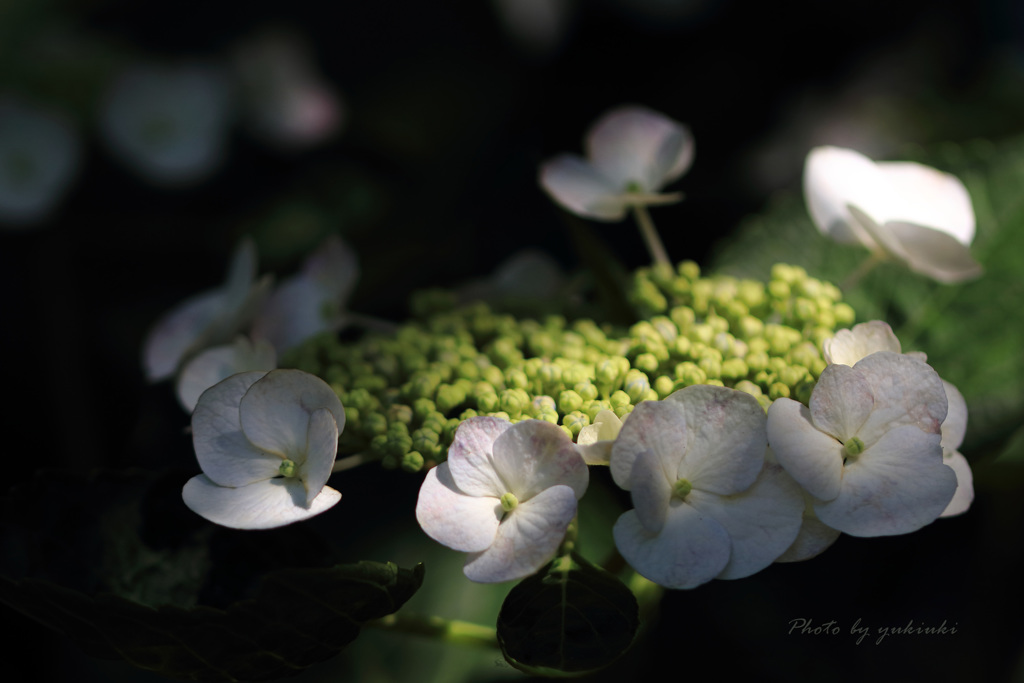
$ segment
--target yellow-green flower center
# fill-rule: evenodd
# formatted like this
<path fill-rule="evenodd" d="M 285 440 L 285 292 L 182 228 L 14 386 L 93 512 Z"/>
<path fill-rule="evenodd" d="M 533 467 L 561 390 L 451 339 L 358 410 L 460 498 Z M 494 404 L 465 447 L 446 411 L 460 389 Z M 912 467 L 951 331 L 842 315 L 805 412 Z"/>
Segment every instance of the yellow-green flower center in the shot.
<path fill-rule="evenodd" d="M 687 480 L 682 478 L 677 480 L 673 486 L 673 495 L 681 499 L 685 499 L 692 489 L 691 483 Z"/>
<path fill-rule="evenodd" d="M 279 471 L 282 476 L 289 478 L 296 476 L 297 472 L 297 464 L 293 461 L 285 458 L 279 467 Z"/>
<path fill-rule="evenodd" d="M 510 512 L 517 507 L 519 500 L 512 492 L 507 492 L 500 498 L 501 505 L 504 512 Z"/>
<path fill-rule="evenodd" d="M 846 455 L 846 459 L 850 459 L 860 455 L 864 451 L 866 447 L 863 441 L 857 437 L 853 437 L 844 443 L 844 450 Z"/>

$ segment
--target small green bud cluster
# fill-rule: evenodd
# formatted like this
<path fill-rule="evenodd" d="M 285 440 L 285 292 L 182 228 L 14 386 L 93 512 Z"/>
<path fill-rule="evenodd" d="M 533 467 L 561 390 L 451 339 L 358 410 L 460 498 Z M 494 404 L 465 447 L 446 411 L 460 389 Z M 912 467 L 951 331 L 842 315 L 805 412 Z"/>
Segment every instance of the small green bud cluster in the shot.
<path fill-rule="evenodd" d="M 326 379 L 345 405 L 347 423 L 338 448 L 341 454 L 370 451 L 388 467 L 414 472 L 444 460 L 459 423 L 472 416 L 489 415 L 511 420 L 540 419 L 557 425 L 574 438 L 604 409 L 624 417 L 641 401 L 660 399 L 683 387 L 701 383 L 730 386 L 753 395 L 765 408 L 777 397 L 791 397 L 806 403 L 816 380 L 825 366 L 820 345 L 839 326 L 853 323 L 853 312 L 834 285 L 810 278 L 802 268 L 776 264 L 769 284 L 725 276 L 702 277 L 696 263 L 683 261 L 677 268 L 643 268 L 635 273 L 629 295 L 641 318 L 625 330 L 590 319 L 569 320 L 560 314 L 537 319 L 521 318 L 492 310 L 486 303 L 457 306 L 453 297 L 437 289 L 417 295 L 414 304 L 416 318 L 391 335 L 370 334 L 354 342 L 340 342 L 334 335 L 320 335 L 298 348 L 285 362 Z"/>

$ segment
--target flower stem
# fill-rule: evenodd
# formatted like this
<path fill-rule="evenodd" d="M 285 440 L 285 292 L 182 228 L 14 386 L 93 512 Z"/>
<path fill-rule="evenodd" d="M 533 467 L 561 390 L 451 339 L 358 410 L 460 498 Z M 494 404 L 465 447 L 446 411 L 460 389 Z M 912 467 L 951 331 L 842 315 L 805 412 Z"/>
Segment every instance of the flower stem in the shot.
<path fill-rule="evenodd" d="M 639 573 L 633 572 L 628 581 L 627 585 L 637 599 L 641 620 L 646 621 L 653 617 L 656 610 L 664 593 L 664 588 L 640 575 Z"/>
<path fill-rule="evenodd" d="M 632 207 L 634 215 L 643 238 L 650 254 L 655 264 L 664 264 L 671 267 L 671 263 L 665 249 L 655 228 L 646 206 L 639 204 L 634 204 Z"/>
<path fill-rule="evenodd" d="M 428 637 L 455 644 L 469 645 L 491 649 L 498 646 L 495 628 L 458 620 L 449 620 L 434 616 L 392 614 L 382 618 L 368 621 L 365 625 L 391 631 Z"/>
<path fill-rule="evenodd" d="M 851 272 L 841 284 L 840 289 L 845 292 L 854 287 L 867 274 L 886 258 L 884 252 L 878 251 L 872 251 L 867 258 L 858 265 L 853 272 Z"/>
<path fill-rule="evenodd" d="M 332 473 L 335 473 L 351 469 L 360 465 L 377 461 L 378 458 L 368 453 L 359 453 L 337 460 L 332 467 Z"/>

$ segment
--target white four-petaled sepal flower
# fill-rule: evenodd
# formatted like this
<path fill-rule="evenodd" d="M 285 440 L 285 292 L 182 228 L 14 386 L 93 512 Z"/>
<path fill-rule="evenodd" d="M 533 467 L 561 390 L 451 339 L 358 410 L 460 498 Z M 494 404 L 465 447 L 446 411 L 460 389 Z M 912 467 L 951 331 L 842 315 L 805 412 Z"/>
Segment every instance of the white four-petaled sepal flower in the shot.
<path fill-rule="evenodd" d="M 239 336 L 232 343 L 213 347 L 203 350 L 184 364 L 176 379 L 176 392 L 180 403 L 185 410 L 190 413 L 194 410 L 202 393 L 219 382 L 235 374 L 247 371 L 258 370 L 268 371 L 277 368 L 277 359 L 276 352 L 272 345 L 264 341 L 253 342 L 243 336 Z"/>
<path fill-rule="evenodd" d="M 624 422 L 612 410 L 600 410 L 592 423 L 582 428 L 577 437 L 577 445 L 587 465 L 609 465 L 613 446 Z"/>
<path fill-rule="evenodd" d="M 776 457 L 786 470 L 815 500 L 814 508 L 816 516 L 828 526 L 855 536 L 897 535 L 914 531 L 937 519 L 949 503 L 956 488 L 956 474 L 943 463 L 940 428 L 948 410 L 945 392 L 939 376 L 924 361 L 888 351 L 879 351 L 850 366 L 832 363 L 822 373 L 810 398 L 810 409 L 790 399 L 778 399 L 769 407 L 767 420 L 768 440 Z"/>
<path fill-rule="evenodd" d="M 874 162 L 854 150 L 832 147 L 817 147 L 808 154 L 804 171 L 804 192 L 811 218 L 820 231 L 841 243 L 860 244 L 875 252 L 901 262 L 914 271 L 947 283 L 958 282 L 979 276 L 983 270 L 968 252 L 975 233 L 975 218 L 969 194 L 963 184 L 952 175 L 912 162 Z"/>
<path fill-rule="evenodd" d="M 171 377 L 188 357 L 205 348 L 231 341 L 245 327 L 250 323 L 268 293 L 271 283 L 269 276 L 256 280 L 257 258 L 255 245 L 248 238 L 239 244 L 232 258 L 226 281 L 221 287 L 198 294 L 186 300 L 160 318 L 148 334 L 144 343 L 143 364 L 148 381 L 154 382 Z"/>
<path fill-rule="evenodd" d="M 622 427 L 612 451 L 610 469 L 616 483 L 630 492 L 635 509 L 622 514 L 612 530 L 617 548 L 636 572 L 667 588 L 690 589 L 714 578 L 732 579 L 746 577 L 768 566 L 794 542 L 800 528 L 803 504 L 799 488 L 777 463 L 766 462 L 767 445 L 764 410 L 750 395 L 732 389 L 699 384 L 675 392 L 663 401 L 644 401 L 636 407 Z"/>
<path fill-rule="evenodd" d="M 557 426 L 541 420 L 527 420 L 514 424 L 494 417 L 480 416 L 465 420 L 457 430 L 446 461 L 429 471 L 422 485 L 416 507 L 416 517 L 423 530 L 433 539 L 453 549 L 469 553 L 464 569 L 465 576 L 474 581 L 489 583 L 519 579 L 534 573 L 554 557 L 577 510 L 577 501 L 585 492 L 589 478 L 587 467 L 569 436 Z"/>
<path fill-rule="evenodd" d="M 322 379 L 298 370 L 240 372 L 203 392 L 192 416 L 193 443 L 202 474 L 192 478 L 183 489 L 183 500 L 188 507 L 211 522 L 237 529 L 262 529 L 278 527 L 310 518 L 330 508 L 340 500 L 341 494 L 326 485 L 336 457 L 338 438 L 345 425 L 345 412 L 336 394 Z"/>
<path fill-rule="evenodd" d="M 628 105 L 616 108 L 602 115 L 592 126 L 585 137 L 586 159 L 570 154 L 563 154 L 546 161 L 540 168 L 539 181 L 542 187 L 558 204 L 578 215 L 602 221 L 621 221 L 631 206 L 673 203 L 681 197 L 677 194 L 659 194 L 663 187 L 682 176 L 692 163 L 694 146 L 692 135 L 686 126 L 648 108 Z"/>
<path fill-rule="evenodd" d="M 973 478 L 971 468 L 965 457 L 957 450 L 962 443 L 966 432 L 968 410 L 966 402 L 960 391 L 952 383 L 942 380 L 948 404 L 947 415 L 941 426 L 941 444 L 943 452 L 944 463 L 955 472 L 957 479 L 957 489 L 952 499 L 940 516 L 945 517 L 961 514 L 969 508 L 974 498 Z"/>
<path fill-rule="evenodd" d="M 253 325 L 253 338 L 268 340 L 280 352 L 287 351 L 320 332 L 338 330 L 346 324 L 345 305 L 359 277 L 358 260 L 353 250 L 336 235 L 327 239 L 307 258 L 298 274 L 284 280 L 267 299 Z"/>

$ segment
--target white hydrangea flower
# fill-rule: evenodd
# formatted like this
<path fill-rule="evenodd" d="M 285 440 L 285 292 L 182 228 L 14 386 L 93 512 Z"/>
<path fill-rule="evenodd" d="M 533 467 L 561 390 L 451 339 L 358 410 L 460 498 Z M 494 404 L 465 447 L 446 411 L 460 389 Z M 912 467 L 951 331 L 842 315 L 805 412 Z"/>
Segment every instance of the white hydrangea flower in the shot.
<path fill-rule="evenodd" d="M 631 206 L 673 203 L 681 197 L 677 194 L 658 194 L 662 188 L 682 176 L 693 161 L 694 143 L 689 129 L 682 124 L 645 107 L 628 105 L 616 108 L 602 115 L 589 130 L 584 141 L 587 158 L 565 153 L 546 161 L 540 168 L 539 181 L 544 190 L 560 205 L 577 215 L 603 221 L 618 221 L 623 219 Z"/>
<path fill-rule="evenodd" d="M 232 53 L 234 71 L 239 81 L 246 122 L 256 136 L 269 143 L 287 148 L 307 147 L 323 141 L 337 132 L 344 117 L 344 108 L 338 93 L 316 72 L 307 42 L 297 33 L 275 30 L 254 35 L 235 46 Z"/>
<path fill-rule="evenodd" d="M 338 437 L 345 424 L 345 412 L 335 392 L 321 379 L 298 370 L 240 372 L 202 393 L 192 417 L 193 443 L 202 474 L 192 478 L 183 488 L 183 500 L 190 510 L 219 525 L 241 529 L 267 529 L 311 518 L 335 505 L 342 494 L 325 485 L 331 473 L 337 452 Z"/>
<path fill-rule="evenodd" d="M 714 578 L 731 579 L 746 577 L 768 566 L 794 543 L 801 526 L 803 503 L 799 488 L 778 464 L 766 461 L 767 442 L 764 411 L 754 398 L 740 391 L 717 386 L 695 385 L 675 392 L 662 401 L 645 401 L 636 406 L 620 431 L 612 451 L 610 467 L 615 483 L 630 492 L 635 509 L 622 514 L 613 529 L 616 546 L 629 564 L 642 575 L 664 587 L 680 589 L 693 588 Z"/>
<path fill-rule="evenodd" d="M 0 101 L 0 224 L 10 227 L 25 227 L 44 219 L 68 188 L 78 167 L 80 155 L 80 146 L 72 126 L 55 113 L 28 105 L 4 96 Z"/>
<path fill-rule="evenodd" d="M 832 363 L 822 373 L 810 399 L 810 409 L 791 399 L 777 399 L 768 410 L 768 440 L 777 459 L 787 471 L 815 500 L 814 512 L 822 522 L 835 529 L 856 536 L 894 535 L 912 532 L 934 521 L 948 505 L 958 484 L 954 471 L 943 463 L 940 428 L 948 410 L 945 392 L 939 376 L 924 361 L 889 351 L 879 351 L 859 361 L 853 367 Z"/>
<path fill-rule="evenodd" d="M 615 440 L 620 432 L 624 421 L 611 410 L 602 410 L 597 413 L 592 423 L 581 428 L 576 441 L 578 448 L 587 464 L 604 465 L 609 465 L 612 450 Z"/>
<path fill-rule="evenodd" d="M 947 416 L 941 427 L 944 462 L 956 472 L 958 485 L 953 499 L 941 517 L 959 514 L 967 510 L 974 497 L 972 472 L 966 458 L 957 451 L 964 438 L 968 414 L 966 402 L 957 388 L 947 381 L 942 380 L 948 404 Z M 889 325 L 882 321 L 871 321 L 855 325 L 851 330 L 839 330 L 834 337 L 825 341 L 823 345 L 825 362 L 852 366 L 862 359 L 877 351 L 889 351 L 901 354 L 901 345 Z M 903 354 L 926 362 L 927 356 L 922 352 L 910 352 Z"/>
<path fill-rule="evenodd" d="M 346 323 L 345 305 L 359 277 L 358 261 L 355 252 L 336 235 L 325 240 L 305 262 L 299 273 L 282 281 L 266 301 L 253 324 L 253 338 L 268 340 L 280 352 L 287 351 L 320 332 L 341 329 Z"/>
<path fill-rule="evenodd" d="M 480 416 L 465 420 L 457 430 L 446 461 L 428 472 L 420 491 L 415 513 L 419 524 L 431 538 L 453 549 L 469 553 L 464 569 L 465 576 L 474 581 L 489 583 L 519 579 L 534 573 L 554 557 L 577 510 L 577 500 L 585 493 L 589 478 L 587 467 L 568 435 L 557 426 L 540 420 L 527 420 L 514 424 L 494 417 Z"/>
<path fill-rule="evenodd" d="M 852 366 L 862 359 L 877 351 L 889 351 L 902 354 L 901 344 L 890 326 L 883 321 L 878 320 L 858 324 L 848 330 L 839 330 L 834 336 L 823 343 L 823 355 L 826 362 Z M 908 352 L 906 355 L 926 361 L 928 357 L 922 352 Z"/>
<path fill-rule="evenodd" d="M 277 368 L 277 358 L 275 350 L 269 343 L 262 341 L 253 342 L 243 336 L 239 336 L 233 343 L 206 349 L 197 354 L 184 364 L 176 379 L 176 393 L 180 403 L 187 412 L 192 413 L 196 406 L 200 396 L 206 389 L 235 374 L 247 371 L 258 370 L 268 371 Z"/>
<path fill-rule="evenodd" d="M 804 490 L 800 489 L 803 500 L 803 509 L 800 530 L 796 538 L 787 550 L 774 561 L 780 563 L 804 561 L 815 557 L 823 552 L 837 540 L 841 532 L 826 525 L 817 518 L 814 509 L 814 498 Z M 771 463 L 778 464 L 778 460 L 769 446 L 766 455 L 766 461 Z"/>
<path fill-rule="evenodd" d="M 250 239 L 241 242 L 233 255 L 225 284 L 218 288 L 201 293 L 186 300 L 160 318 L 146 336 L 143 352 L 143 366 L 148 380 L 154 382 L 171 377 L 186 358 L 202 349 L 231 341 L 241 330 L 251 322 L 269 289 L 271 280 L 268 276 L 256 281 L 256 248 Z"/>
<path fill-rule="evenodd" d="M 177 66 L 138 65 L 121 74 L 115 81 L 102 106 L 100 120 L 103 136 L 113 152 L 125 163 L 153 181 L 166 184 L 186 184 L 203 179 L 215 170 L 223 160 L 231 111 L 230 91 L 225 75 L 217 68 L 200 63 Z"/>
<path fill-rule="evenodd" d="M 958 282 L 981 275 L 981 267 L 971 256 L 968 248 L 975 235 L 975 217 L 969 194 L 963 184 L 955 177 L 932 168 L 911 162 L 874 162 L 854 150 L 834 147 L 817 147 L 808 154 L 804 171 L 804 192 L 810 215 L 820 231 L 841 243 L 860 244 L 872 251 L 903 263 L 912 270 L 946 283 Z"/>
<path fill-rule="evenodd" d="M 943 452 L 944 463 L 955 472 L 957 479 L 957 489 L 952 499 L 939 517 L 947 517 L 961 514 L 969 508 L 974 498 L 973 475 L 969 464 L 966 459 L 958 450 L 965 437 L 968 413 L 966 401 L 960 391 L 952 383 L 942 380 L 948 404 L 947 415 L 941 426 L 941 444 Z"/>

